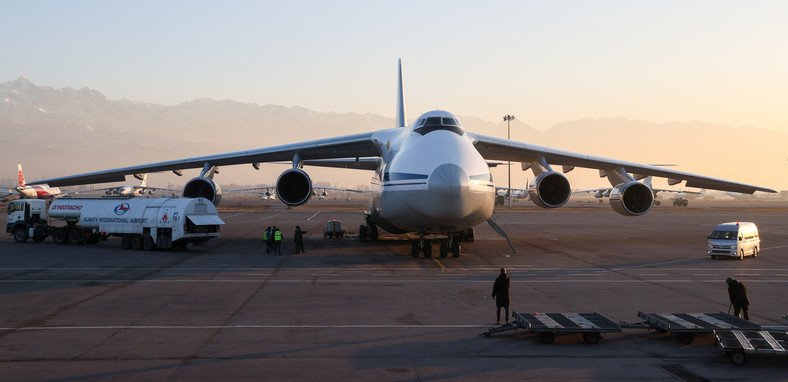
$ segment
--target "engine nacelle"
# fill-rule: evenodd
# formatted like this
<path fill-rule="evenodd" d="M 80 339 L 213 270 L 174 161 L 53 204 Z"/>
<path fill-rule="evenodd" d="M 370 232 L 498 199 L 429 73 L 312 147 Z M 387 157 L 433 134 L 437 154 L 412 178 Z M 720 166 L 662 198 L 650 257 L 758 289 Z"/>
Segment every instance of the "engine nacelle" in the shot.
<path fill-rule="evenodd" d="M 182 196 L 191 198 L 202 197 L 209 200 L 216 206 L 218 206 L 221 200 L 221 189 L 212 179 L 204 177 L 197 177 L 188 181 L 184 187 Z"/>
<path fill-rule="evenodd" d="M 555 208 L 563 206 L 569 199 L 571 192 L 570 185 L 566 177 L 559 173 L 553 171 L 542 174 L 533 179 L 528 190 L 530 200 L 542 208 Z"/>
<path fill-rule="evenodd" d="M 642 215 L 648 212 L 653 204 L 654 198 L 653 192 L 650 187 L 642 183 L 634 181 L 631 181 L 612 188 L 609 201 L 612 208 L 620 214 L 627 216 L 637 216 Z"/>
<path fill-rule="evenodd" d="M 276 185 L 276 195 L 282 202 L 288 205 L 295 206 L 301 205 L 307 202 L 312 195 L 312 185 L 310 177 L 303 171 L 299 169 L 289 169 L 282 173 L 277 180 Z"/>

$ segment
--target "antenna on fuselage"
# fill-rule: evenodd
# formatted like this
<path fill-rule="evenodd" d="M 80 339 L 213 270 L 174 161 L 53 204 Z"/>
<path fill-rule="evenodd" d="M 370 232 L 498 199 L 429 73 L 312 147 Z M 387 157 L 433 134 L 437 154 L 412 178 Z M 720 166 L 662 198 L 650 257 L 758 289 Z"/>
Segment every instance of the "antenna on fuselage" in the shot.
<path fill-rule="evenodd" d="M 406 126 L 404 100 L 403 84 L 401 58 L 398 61 L 398 88 L 397 99 L 396 122 L 396 127 L 402 127 Z"/>

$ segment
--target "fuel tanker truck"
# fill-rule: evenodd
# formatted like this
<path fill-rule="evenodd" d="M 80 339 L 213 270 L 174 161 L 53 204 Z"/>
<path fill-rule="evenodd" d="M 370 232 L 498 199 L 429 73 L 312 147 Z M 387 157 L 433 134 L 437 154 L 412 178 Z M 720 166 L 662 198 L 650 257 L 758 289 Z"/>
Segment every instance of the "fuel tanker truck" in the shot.
<path fill-rule="evenodd" d="M 51 236 L 56 244 L 67 244 L 96 243 L 111 236 L 120 237 L 122 248 L 151 250 L 158 248 L 184 249 L 188 243 L 199 244 L 219 235 L 219 226 L 225 224 L 218 216 L 217 208 L 206 198 L 192 198 L 164 197 L 160 198 L 114 197 L 88 198 L 62 197 L 51 201 L 47 217 L 46 201 L 41 199 L 17 199 L 8 204 L 8 217 L 7 232 L 12 234 L 16 242 L 22 243 L 31 238 L 37 243 Z"/>

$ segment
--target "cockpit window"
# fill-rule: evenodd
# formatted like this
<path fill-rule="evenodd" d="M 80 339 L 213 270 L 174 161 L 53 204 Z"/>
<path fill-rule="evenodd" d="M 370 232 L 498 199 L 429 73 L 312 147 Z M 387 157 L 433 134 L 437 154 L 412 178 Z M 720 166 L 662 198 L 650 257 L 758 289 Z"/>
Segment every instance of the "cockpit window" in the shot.
<path fill-rule="evenodd" d="M 464 132 L 458 121 L 454 118 L 446 117 L 427 117 L 419 122 L 418 128 L 414 129 L 415 132 L 421 135 L 425 135 L 433 131 L 440 130 L 447 130 L 462 136 Z"/>

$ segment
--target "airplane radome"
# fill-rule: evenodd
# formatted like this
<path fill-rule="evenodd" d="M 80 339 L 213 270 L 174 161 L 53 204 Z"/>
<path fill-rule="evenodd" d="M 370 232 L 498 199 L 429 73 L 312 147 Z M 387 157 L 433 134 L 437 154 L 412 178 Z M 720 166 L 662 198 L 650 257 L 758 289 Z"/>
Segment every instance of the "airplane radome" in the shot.
<path fill-rule="evenodd" d="M 504 234 L 491 220 L 496 192 L 491 177 L 487 160 L 521 162 L 524 168 L 530 168 L 535 175 L 528 187 L 528 198 L 543 208 L 557 208 L 563 206 L 571 195 L 570 183 L 565 174 L 577 167 L 596 169 L 611 183 L 610 204 L 617 213 L 629 216 L 643 215 L 649 211 L 654 199 L 652 188 L 638 180 L 650 176 L 668 178 L 670 184 L 685 182 L 685 186 L 751 194 L 757 191 L 776 193 L 772 189 L 642 164 L 588 155 L 473 133 L 465 130 L 457 117 L 448 111 L 431 111 L 421 115 L 409 126 L 405 126 L 404 97 L 400 62 L 396 126 L 391 129 L 248 150 L 159 162 L 42 180 L 35 183 L 59 186 L 125 181 L 125 175 L 164 171 L 172 171 L 179 176 L 182 169 L 202 168 L 201 175 L 187 182 L 182 193 L 184 197 L 204 197 L 218 204 L 221 200 L 221 191 L 212 178 L 219 166 L 249 164 L 258 169 L 261 162 L 289 161 L 293 166 L 278 177 L 275 187 L 277 197 L 286 205 L 304 204 L 313 194 L 312 181 L 302 166 L 322 166 L 374 171 L 370 212 L 359 232 L 362 238 L 377 239 L 379 228 L 394 233 L 415 233 L 420 237 L 412 243 L 412 256 L 432 256 L 432 243 L 424 235 L 437 235 L 441 257 L 460 256 L 462 240 L 473 238 L 473 227 L 486 221 L 498 232 Z"/>

